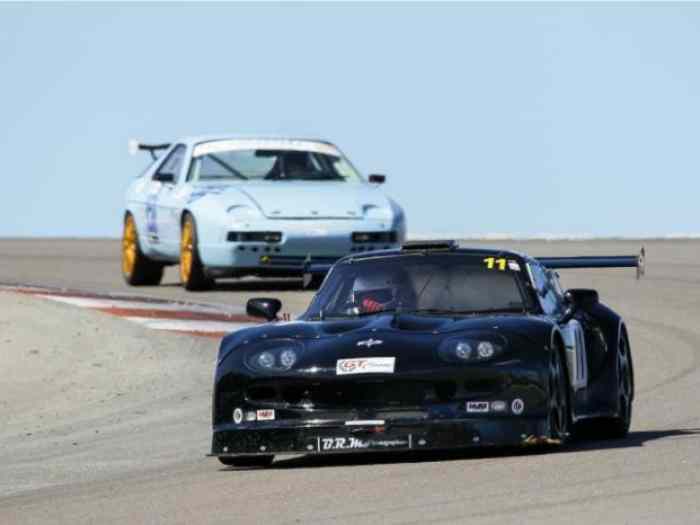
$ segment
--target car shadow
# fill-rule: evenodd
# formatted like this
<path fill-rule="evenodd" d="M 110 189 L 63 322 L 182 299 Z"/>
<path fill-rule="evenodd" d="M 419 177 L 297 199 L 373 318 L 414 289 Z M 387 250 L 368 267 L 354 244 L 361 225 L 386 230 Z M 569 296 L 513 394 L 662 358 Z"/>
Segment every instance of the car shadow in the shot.
<path fill-rule="evenodd" d="M 213 288 L 205 290 L 205 292 L 227 292 L 268 292 L 291 291 L 313 291 L 313 288 L 304 288 L 302 279 L 289 278 L 287 279 L 271 279 L 249 280 L 217 280 Z M 162 283 L 162 287 L 182 288 L 180 283 Z M 197 294 L 197 291 L 193 291 L 192 294 Z"/>
<path fill-rule="evenodd" d="M 357 454 L 305 455 L 276 460 L 268 469 L 289 469 L 376 465 L 383 464 L 437 462 L 502 458 L 546 454 L 568 454 L 600 450 L 642 447 L 648 442 L 662 439 L 700 436 L 700 429 L 678 429 L 642 431 L 631 431 L 625 439 L 597 439 L 576 440 L 561 448 L 554 446 L 506 447 L 491 447 L 438 451 L 385 452 L 379 453 L 368 452 Z M 254 468 L 221 467 L 220 471 L 235 471 L 258 470 Z"/>

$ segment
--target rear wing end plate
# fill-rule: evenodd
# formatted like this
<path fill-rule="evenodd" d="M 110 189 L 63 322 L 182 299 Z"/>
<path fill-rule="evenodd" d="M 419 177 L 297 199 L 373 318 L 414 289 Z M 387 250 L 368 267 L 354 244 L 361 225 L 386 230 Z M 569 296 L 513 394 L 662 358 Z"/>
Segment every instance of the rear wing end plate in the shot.
<path fill-rule="evenodd" d="M 568 257 L 537 257 L 536 259 L 544 266 L 550 269 L 576 269 L 599 268 L 636 268 L 636 276 L 639 280 L 645 273 L 645 262 L 646 254 L 643 246 L 638 255 L 592 256 Z"/>

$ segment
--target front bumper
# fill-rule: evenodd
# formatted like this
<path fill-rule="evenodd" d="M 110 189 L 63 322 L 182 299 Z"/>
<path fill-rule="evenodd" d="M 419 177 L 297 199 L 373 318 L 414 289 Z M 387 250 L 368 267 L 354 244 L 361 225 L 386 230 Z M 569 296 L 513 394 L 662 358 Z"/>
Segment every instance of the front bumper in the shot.
<path fill-rule="evenodd" d="M 547 432 L 546 419 L 537 417 L 520 417 L 506 418 L 474 417 L 464 419 L 404 421 L 395 424 L 387 423 L 381 425 L 370 422 L 366 425 L 307 425 L 301 426 L 267 425 L 256 428 L 237 428 L 233 425 L 221 425 L 213 434 L 211 454 L 215 456 L 350 453 L 390 451 L 439 450 L 487 446 L 514 446 L 528 444 L 542 438 Z"/>
<path fill-rule="evenodd" d="M 263 273 L 271 273 L 287 271 L 301 274 L 306 257 L 335 260 L 350 253 L 396 248 L 400 246 L 403 236 L 399 234 L 396 242 L 375 242 L 355 243 L 352 239 L 353 232 L 360 231 L 385 232 L 394 231 L 388 224 L 348 220 L 326 220 L 312 221 L 275 220 L 248 227 L 252 231 L 277 231 L 283 233 L 280 242 L 243 242 L 226 240 L 227 230 L 222 232 L 216 239 L 201 240 L 198 247 L 202 263 L 213 276 L 231 275 L 237 272 L 248 273 L 252 270 L 259 270 Z M 265 257 L 276 257 L 280 263 L 273 265 L 263 262 Z"/>

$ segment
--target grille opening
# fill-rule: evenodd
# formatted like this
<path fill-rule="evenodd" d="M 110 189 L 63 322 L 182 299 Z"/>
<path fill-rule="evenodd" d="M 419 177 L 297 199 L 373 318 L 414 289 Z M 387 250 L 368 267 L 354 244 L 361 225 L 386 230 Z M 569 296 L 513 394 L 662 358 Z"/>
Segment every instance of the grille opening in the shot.
<path fill-rule="evenodd" d="M 281 242 L 282 238 L 282 232 L 264 231 L 239 232 L 232 231 L 227 233 L 227 240 L 230 242 L 254 242 L 277 243 Z"/>
<path fill-rule="evenodd" d="M 355 243 L 397 243 L 397 233 L 394 231 L 389 231 L 387 232 L 354 232 L 352 235 L 352 241 Z"/>
<path fill-rule="evenodd" d="M 260 386 L 256 387 L 248 388 L 246 397 L 251 401 L 266 402 L 273 402 L 278 400 L 277 392 L 274 388 L 265 386 Z"/>
<path fill-rule="evenodd" d="M 281 400 L 292 405 L 309 405 L 321 408 L 346 408 L 356 406 L 390 407 L 419 406 L 431 397 L 431 386 L 417 382 L 367 382 L 359 383 L 337 383 L 300 385 L 291 385 L 283 388 L 281 392 Z"/>
<path fill-rule="evenodd" d="M 454 399 L 456 394 L 457 386 L 455 382 L 449 381 L 435 384 L 434 387 L 437 398 L 442 401 L 450 401 Z"/>

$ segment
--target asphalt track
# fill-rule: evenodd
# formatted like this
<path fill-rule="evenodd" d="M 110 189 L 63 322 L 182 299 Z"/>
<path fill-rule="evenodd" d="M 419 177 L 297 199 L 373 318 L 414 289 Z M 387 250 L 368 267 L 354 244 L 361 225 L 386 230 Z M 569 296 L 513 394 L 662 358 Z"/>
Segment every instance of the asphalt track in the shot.
<path fill-rule="evenodd" d="M 491 450 L 456 453 L 281 459 L 269 470 L 239 470 L 224 468 L 204 454 L 208 451 L 211 383 L 216 340 L 152 331 L 119 318 L 19 294 L 0 293 L 0 523 L 424 523 L 447 522 L 500 523 L 700 523 L 700 241 L 648 241 L 647 277 L 636 282 L 633 270 L 562 271 L 564 285 L 598 288 L 602 300 L 626 316 L 635 360 L 637 392 L 632 430 L 626 440 L 579 443 L 547 454 L 525 450 Z M 163 286 L 128 290 L 119 276 L 118 241 L 84 241 L 4 240 L 0 242 L 0 283 L 37 284 L 103 292 L 110 291 L 238 306 L 254 294 L 281 296 L 288 311 L 301 312 L 311 296 L 292 281 L 228 281 L 212 292 L 190 294 L 176 286 L 176 273 L 169 270 Z M 498 242 L 535 255 L 622 254 L 637 252 L 641 242 Z"/>

